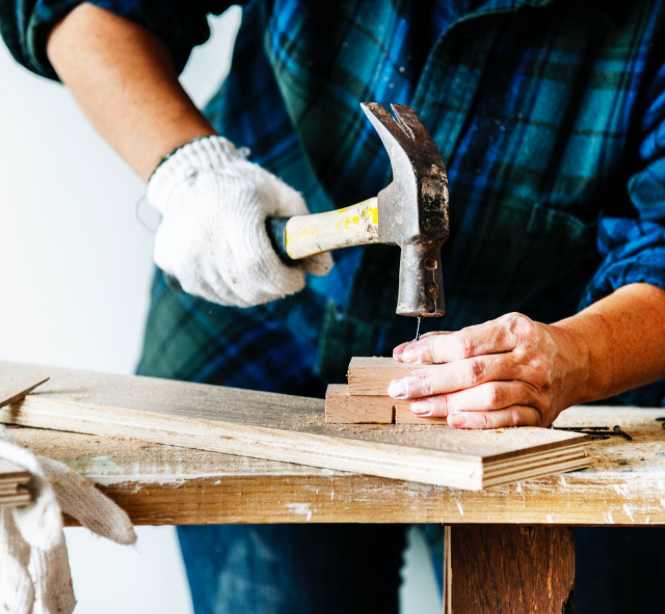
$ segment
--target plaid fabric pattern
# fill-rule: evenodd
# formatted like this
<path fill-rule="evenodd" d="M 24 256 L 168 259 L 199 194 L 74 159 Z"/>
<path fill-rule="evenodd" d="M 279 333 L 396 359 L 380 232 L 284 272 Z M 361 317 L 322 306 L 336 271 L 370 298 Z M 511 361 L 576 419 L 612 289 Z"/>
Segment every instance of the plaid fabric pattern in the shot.
<path fill-rule="evenodd" d="M 413 105 L 441 150 L 448 167 L 451 201 L 451 235 L 443 250 L 447 317 L 427 324 L 431 328 L 455 329 L 517 310 L 544 322 L 559 320 L 625 284 L 643 281 L 665 288 L 665 57 L 656 33 L 662 31 L 665 13 L 661 0 L 629 2 L 590 0 L 339 0 L 256 0 L 246 3 L 230 76 L 205 111 L 221 134 L 252 150 L 252 158 L 302 192 L 313 212 L 344 206 L 374 195 L 391 179 L 388 156 L 357 104 L 364 99 Z M 335 270 L 325 278 L 309 279 L 307 289 L 297 296 L 250 310 L 223 309 L 170 291 L 157 273 L 140 372 L 169 377 L 285 391 L 321 389 L 326 380 L 342 381 L 351 354 L 382 354 L 413 334 L 414 322 L 394 315 L 399 253 L 394 247 L 376 246 L 337 251 Z M 143 0 L 94 0 L 99 5 L 136 20 L 159 33 L 169 44 L 180 67 L 194 44 L 208 36 L 206 14 L 223 12 L 228 2 L 154 3 Z M 0 0 L 3 35 L 17 59 L 40 74 L 54 76 L 43 53 L 45 27 L 75 5 L 77 0 Z M 626 394 L 628 402 L 665 405 L 665 382 Z"/>

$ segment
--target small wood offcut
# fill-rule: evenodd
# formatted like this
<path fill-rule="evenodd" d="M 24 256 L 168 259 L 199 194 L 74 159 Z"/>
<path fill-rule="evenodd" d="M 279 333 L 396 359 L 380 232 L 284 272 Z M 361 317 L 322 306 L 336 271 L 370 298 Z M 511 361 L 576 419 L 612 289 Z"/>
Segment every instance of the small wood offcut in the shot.
<path fill-rule="evenodd" d="M 327 388 L 325 415 L 327 423 L 369 424 L 445 424 L 445 419 L 435 418 L 419 418 L 410 411 L 410 400 L 396 400 L 388 396 L 387 389 L 393 378 L 418 370 L 417 366 L 400 363 L 390 358 L 370 357 L 353 357 L 348 368 L 348 385 L 331 385 Z M 419 367 L 427 370 L 427 365 Z"/>

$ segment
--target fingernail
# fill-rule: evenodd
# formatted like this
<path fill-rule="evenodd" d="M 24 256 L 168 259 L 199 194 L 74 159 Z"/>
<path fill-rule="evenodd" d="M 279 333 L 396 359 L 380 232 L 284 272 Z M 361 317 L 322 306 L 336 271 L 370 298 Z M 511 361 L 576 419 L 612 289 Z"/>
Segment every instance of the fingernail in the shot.
<path fill-rule="evenodd" d="M 432 407 L 431 406 L 431 402 L 428 400 L 421 400 L 412 402 L 410 408 L 413 413 L 420 416 L 423 416 L 431 414 Z"/>
<path fill-rule="evenodd" d="M 453 414 L 449 415 L 447 420 L 450 425 L 457 427 L 466 425 L 466 417 L 462 414 Z"/>
<path fill-rule="evenodd" d="M 398 379 L 391 382 L 388 388 L 388 395 L 394 398 L 406 398 L 408 391 L 407 383 L 403 380 Z"/>
<path fill-rule="evenodd" d="M 404 347 L 399 346 L 394 349 L 393 354 L 393 356 L 392 354 L 394 360 L 398 360 L 399 361 L 403 353 L 404 349 Z"/>
<path fill-rule="evenodd" d="M 416 348 L 411 348 L 407 346 L 402 352 L 401 361 L 408 363 L 420 363 L 421 361 L 420 357 L 420 353 Z"/>

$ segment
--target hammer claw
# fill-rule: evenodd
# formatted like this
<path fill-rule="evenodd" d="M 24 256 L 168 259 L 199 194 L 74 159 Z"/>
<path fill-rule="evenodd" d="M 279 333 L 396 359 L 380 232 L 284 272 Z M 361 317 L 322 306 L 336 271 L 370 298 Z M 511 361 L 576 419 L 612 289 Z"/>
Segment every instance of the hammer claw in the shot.
<path fill-rule="evenodd" d="M 411 107 L 407 105 L 397 104 L 391 104 L 391 108 L 399 124 L 407 135 L 413 140 L 416 140 L 422 138 L 423 134 L 428 138 L 430 138 L 423 125 Z"/>
<path fill-rule="evenodd" d="M 397 146 L 407 135 L 401 125 L 396 122 L 394 117 L 381 104 L 372 102 L 368 103 L 361 103 L 361 107 L 365 113 L 386 147 L 390 145 Z"/>
<path fill-rule="evenodd" d="M 400 287 L 397 314 L 413 316 L 441 316 L 444 312 L 441 248 L 448 236 L 448 196 L 446 168 L 439 150 L 428 132 L 412 108 L 406 105 L 391 104 L 393 115 L 379 103 L 362 103 L 362 108 L 379 135 L 389 156 L 393 174 L 393 182 L 378 194 L 378 239 L 381 243 L 399 245 L 402 250 L 400 269 Z"/>

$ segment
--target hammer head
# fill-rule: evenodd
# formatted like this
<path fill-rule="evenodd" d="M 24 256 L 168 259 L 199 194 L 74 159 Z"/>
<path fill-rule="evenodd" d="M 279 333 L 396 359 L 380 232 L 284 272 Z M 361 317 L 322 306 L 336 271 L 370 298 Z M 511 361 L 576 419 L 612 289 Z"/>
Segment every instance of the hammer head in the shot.
<path fill-rule="evenodd" d="M 378 194 L 378 226 L 379 242 L 401 246 L 401 254 L 397 314 L 423 317 L 442 316 L 445 312 L 442 275 L 441 248 L 449 233 L 448 206 L 449 202 L 447 173 L 440 151 L 411 107 L 404 105 L 391 105 L 395 118 L 379 103 L 361 103 L 362 108 L 377 131 L 389 155 L 393 173 L 393 181 Z"/>

